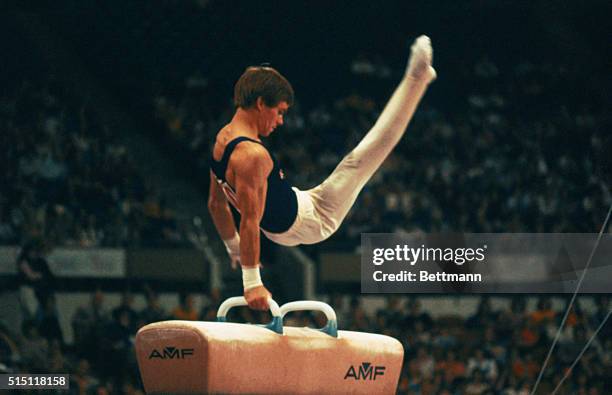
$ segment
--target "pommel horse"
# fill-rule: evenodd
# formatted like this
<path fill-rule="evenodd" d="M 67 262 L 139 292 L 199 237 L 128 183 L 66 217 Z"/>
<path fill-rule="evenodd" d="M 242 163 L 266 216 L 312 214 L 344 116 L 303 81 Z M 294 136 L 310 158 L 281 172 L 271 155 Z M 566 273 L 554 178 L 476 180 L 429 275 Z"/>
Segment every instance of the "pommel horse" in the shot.
<path fill-rule="evenodd" d="M 226 322 L 227 312 L 234 307 L 248 305 L 243 297 L 232 297 L 223 302 L 217 311 L 217 322 L 167 321 L 150 324 L 140 329 L 136 337 L 136 350 L 139 367 L 145 390 L 149 394 L 395 394 L 401 371 L 404 351 L 400 342 L 392 337 L 376 334 L 339 330 L 335 312 L 328 304 L 316 301 L 300 301 L 287 303 L 280 307 L 273 299 L 269 300 L 272 321 L 264 326 Z M 305 310 L 322 311 L 328 319 L 325 327 L 319 329 L 283 326 L 283 319 L 288 312 Z"/>

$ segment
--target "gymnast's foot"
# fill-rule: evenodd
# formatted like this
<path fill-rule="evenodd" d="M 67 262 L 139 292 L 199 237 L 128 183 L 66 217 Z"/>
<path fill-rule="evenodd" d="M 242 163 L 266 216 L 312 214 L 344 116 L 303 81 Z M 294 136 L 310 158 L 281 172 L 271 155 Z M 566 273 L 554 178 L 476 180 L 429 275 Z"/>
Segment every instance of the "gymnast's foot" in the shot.
<path fill-rule="evenodd" d="M 416 39 L 411 48 L 411 55 L 406 73 L 408 77 L 417 80 L 422 80 L 426 82 L 432 82 L 437 76 L 435 69 L 432 67 L 433 53 L 430 37 L 423 35 Z"/>

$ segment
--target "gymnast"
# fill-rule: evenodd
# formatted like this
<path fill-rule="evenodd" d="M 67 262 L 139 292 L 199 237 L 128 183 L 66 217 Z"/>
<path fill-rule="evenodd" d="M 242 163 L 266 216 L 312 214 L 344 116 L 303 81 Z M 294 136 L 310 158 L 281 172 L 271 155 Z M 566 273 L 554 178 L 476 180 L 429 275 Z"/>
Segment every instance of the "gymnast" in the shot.
<path fill-rule="evenodd" d="M 241 264 L 244 294 L 250 308 L 261 310 L 268 309 L 268 300 L 272 296 L 262 283 L 260 275 L 260 230 L 272 241 L 285 246 L 318 243 L 330 237 L 338 228 L 354 203 L 360 191 L 400 140 L 429 84 L 436 78 L 436 72 L 432 66 L 432 47 L 428 36 L 419 36 L 411 46 L 411 54 L 405 74 L 375 124 L 359 143 L 338 165 L 329 177 L 321 184 L 306 191 L 290 186 L 273 155 L 262 144 L 261 138 L 268 137 L 283 121 L 284 115 L 293 103 L 294 92 L 290 82 L 272 67 L 248 67 L 236 83 L 234 90 L 235 113 L 231 121 L 218 132 L 212 154 L 210 191 L 208 205 L 215 226 L 228 251 L 233 267 Z M 239 231 L 236 229 L 228 203 L 240 213 Z"/>

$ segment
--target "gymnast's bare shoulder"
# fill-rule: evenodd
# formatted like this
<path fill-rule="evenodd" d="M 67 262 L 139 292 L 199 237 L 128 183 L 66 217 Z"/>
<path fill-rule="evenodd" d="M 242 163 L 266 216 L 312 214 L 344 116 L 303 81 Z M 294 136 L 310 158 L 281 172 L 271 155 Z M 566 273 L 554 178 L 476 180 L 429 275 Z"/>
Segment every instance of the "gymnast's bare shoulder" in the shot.
<path fill-rule="evenodd" d="M 266 180 L 273 167 L 273 162 L 267 150 L 262 146 L 254 142 L 245 141 L 236 146 L 228 165 L 228 172 L 234 173 L 229 176 L 236 181 L 236 177 L 240 178 L 244 180 L 249 179 L 253 181 L 258 180 L 262 181 Z"/>

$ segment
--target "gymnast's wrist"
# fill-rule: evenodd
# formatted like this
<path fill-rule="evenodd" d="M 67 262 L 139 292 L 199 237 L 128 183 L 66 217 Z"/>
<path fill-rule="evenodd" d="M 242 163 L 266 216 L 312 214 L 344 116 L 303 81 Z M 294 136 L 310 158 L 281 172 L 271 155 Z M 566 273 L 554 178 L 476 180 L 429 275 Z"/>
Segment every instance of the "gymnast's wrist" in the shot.
<path fill-rule="evenodd" d="M 252 267 L 248 267 L 242 266 L 242 273 L 243 287 L 245 291 L 259 286 L 263 286 L 261 279 L 259 265 Z"/>

